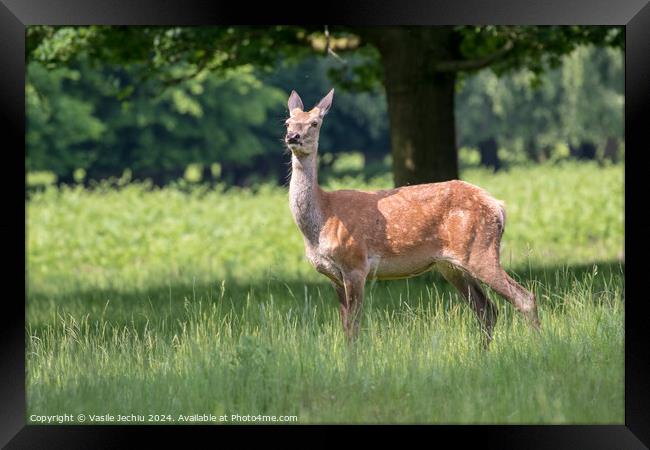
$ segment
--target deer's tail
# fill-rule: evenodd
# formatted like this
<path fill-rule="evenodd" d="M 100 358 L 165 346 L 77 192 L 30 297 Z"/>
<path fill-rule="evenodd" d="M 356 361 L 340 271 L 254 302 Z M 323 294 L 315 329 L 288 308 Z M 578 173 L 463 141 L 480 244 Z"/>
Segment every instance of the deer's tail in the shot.
<path fill-rule="evenodd" d="M 501 201 L 502 200 L 497 200 L 497 201 L 499 208 L 501 217 L 500 218 L 500 238 L 502 237 L 505 230 L 506 220 L 506 213 L 505 202 Z"/>

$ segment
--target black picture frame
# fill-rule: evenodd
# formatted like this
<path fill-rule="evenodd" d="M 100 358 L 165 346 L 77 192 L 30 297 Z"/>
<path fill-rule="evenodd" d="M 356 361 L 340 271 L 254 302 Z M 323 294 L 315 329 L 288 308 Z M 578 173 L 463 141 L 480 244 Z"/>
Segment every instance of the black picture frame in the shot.
<path fill-rule="evenodd" d="M 638 449 L 650 446 L 650 373 L 648 369 L 649 329 L 641 281 L 645 246 L 639 245 L 649 222 L 643 218 L 644 201 L 636 202 L 633 197 L 644 195 L 643 165 L 640 161 L 647 140 L 645 131 L 650 103 L 650 6 L 647 0 L 606 1 L 572 0 L 521 1 L 517 0 L 462 0 L 391 2 L 358 1 L 354 3 L 276 4 L 266 9 L 241 2 L 182 0 L 143 0 L 136 3 L 123 0 L 0 0 L 0 125 L 3 129 L 5 171 L 0 179 L 6 198 L 2 227 L 5 240 L 5 286 L 16 287 L 14 296 L 4 290 L 1 334 L 0 443 L 7 448 L 127 448 L 136 434 L 147 433 L 147 439 L 168 440 L 173 433 L 193 443 L 215 431 L 222 436 L 233 428 L 201 426 L 166 427 L 156 426 L 54 426 L 26 425 L 25 384 L 25 304 L 27 287 L 18 281 L 24 276 L 25 258 L 25 199 L 22 192 L 25 181 L 25 158 L 16 150 L 25 144 L 25 26 L 41 24 L 77 25 L 98 24 L 125 25 L 217 25 L 319 22 L 331 24 L 368 25 L 449 25 L 454 24 L 623 25 L 626 32 L 625 74 L 625 132 L 626 144 L 625 187 L 625 254 L 632 262 L 627 267 L 625 291 L 634 293 L 625 304 L 625 425 L 499 426 L 441 426 L 423 427 L 432 442 L 454 442 L 454 446 L 475 442 L 486 448 L 543 448 Z M 326 433 L 321 442 L 340 443 L 338 433 Z M 254 426 L 254 428 L 276 431 L 287 427 Z M 247 433 L 238 443 L 243 444 L 255 433 Z M 378 427 L 374 427 L 373 434 L 384 434 Z"/>

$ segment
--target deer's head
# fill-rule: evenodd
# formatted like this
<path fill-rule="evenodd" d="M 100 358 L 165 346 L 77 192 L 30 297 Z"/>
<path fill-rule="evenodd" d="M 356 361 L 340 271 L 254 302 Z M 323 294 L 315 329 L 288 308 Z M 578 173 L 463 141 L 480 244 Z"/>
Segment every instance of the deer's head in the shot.
<path fill-rule="evenodd" d="M 290 117 L 286 121 L 287 130 L 285 138 L 285 142 L 293 154 L 299 157 L 308 155 L 316 151 L 318 142 L 320 129 L 323 118 L 330 108 L 332 103 L 334 89 L 332 89 L 320 102 L 309 111 L 304 111 L 303 103 L 296 91 L 292 91 L 288 101 L 288 105 Z"/>

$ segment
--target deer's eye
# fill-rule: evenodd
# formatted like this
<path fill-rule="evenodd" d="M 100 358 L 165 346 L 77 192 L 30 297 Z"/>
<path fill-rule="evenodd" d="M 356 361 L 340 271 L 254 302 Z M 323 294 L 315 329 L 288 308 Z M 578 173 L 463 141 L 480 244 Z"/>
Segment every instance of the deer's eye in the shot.
<path fill-rule="evenodd" d="M 317 121 L 313 121 L 311 124 L 311 127 L 315 127 L 319 124 L 318 123 Z"/>

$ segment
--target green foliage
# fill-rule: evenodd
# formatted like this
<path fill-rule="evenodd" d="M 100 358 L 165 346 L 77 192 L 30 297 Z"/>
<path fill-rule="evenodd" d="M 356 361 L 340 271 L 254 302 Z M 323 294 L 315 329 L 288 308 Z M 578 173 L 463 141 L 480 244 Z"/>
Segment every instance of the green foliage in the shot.
<path fill-rule="evenodd" d="M 278 57 L 296 60 L 312 52 L 311 48 L 320 47 L 324 39 L 322 27 L 291 27 L 285 26 L 263 27 L 116 27 L 103 26 L 70 27 L 32 26 L 27 29 L 27 57 L 31 59 L 54 65 L 69 61 L 75 54 L 86 54 L 94 60 L 127 63 L 145 63 L 145 72 L 154 73 L 168 82 L 184 76 L 200 73 L 201 69 L 222 70 L 245 64 L 254 64 L 267 69 L 273 67 Z M 491 64 L 499 74 L 515 68 L 526 67 L 537 75 L 547 67 L 558 67 L 562 54 L 568 54 L 580 45 L 591 44 L 624 48 L 623 27 L 585 26 L 490 26 L 456 26 L 459 60 L 473 60 L 485 58 L 505 48 L 509 49 Z M 382 75 L 378 52 L 362 40 L 367 33 L 363 28 L 336 27 L 332 32 L 332 39 L 350 43 L 342 49 L 356 51 L 361 57 L 343 69 L 333 70 L 340 82 L 350 88 L 363 89 L 374 87 Z M 351 44 L 358 41 L 360 35 L 362 43 Z"/>
<path fill-rule="evenodd" d="M 26 141 L 28 149 L 27 167 L 29 171 L 49 169 L 58 174 L 70 172 L 78 167 L 87 167 L 92 157 L 88 151 L 88 143 L 101 141 L 107 129 L 106 124 L 95 116 L 95 105 L 77 96 L 66 93 L 63 87 L 65 83 L 76 83 L 80 78 L 80 72 L 76 70 L 61 68 L 49 72 L 40 65 L 30 64 L 28 68 L 29 82 L 26 87 L 27 127 Z"/>
<path fill-rule="evenodd" d="M 562 156 L 554 149 L 559 145 L 577 145 L 583 142 L 590 142 L 602 147 L 609 137 L 623 141 L 623 60 L 621 50 L 583 45 L 562 58 L 560 67 L 538 77 L 530 70 L 522 70 L 499 76 L 494 71 L 485 70 L 464 79 L 456 99 L 456 110 L 461 146 L 475 146 L 485 139 L 494 138 L 506 149 L 510 159 L 514 159 L 514 155 L 526 155 L 535 160 Z"/>
<path fill-rule="evenodd" d="M 381 82 L 385 69 L 378 49 L 364 28 L 335 27 L 330 43 L 343 57 L 331 54 L 326 58 L 306 58 L 326 51 L 322 27 L 190 27 L 30 26 L 27 30 L 28 88 L 28 166 L 30 170 L 52 170 L 63 179 L 72 180 L 75 169 L 85 169 L 87 180 L 120 175 L 126 167 L 138 178 L 150 176 L 163 181 L 180 177 L 188 164 L 221 164 L 226 180 L 235 181 L 232 169 L 254 171 L 261 180 L 273 175 L 279 181 L 284 170 L 277 160 L 286 93 L 297 88 L 306 98 L 319 99 L 333 84 L 355 94 L 337 90 L 337 107 L 324 126 L 321 148 L 332 153 L 354 150 L 363 152 L 367 160 L 379 161 L 389 148 L 387 109 Z M 536 158 L 563 144 L 596 143 L 622 135 L 622 61 L 616 51 L 584 50 L 586 44 L 623 49 L 624 35 L 622 27 L 542 26 L 455 26 L 453 48 L 457 61 L 430 61 L 433 71 L 438 63 L 447 63 L 463 72 L 489 65 L 495 74 L 480 73 L 468 81 L 459 98 L 460 146 L 471 146 L 497 132 L 500 144 L 512 152 Z M 549 68 L 557 68 L 546 77 L 541 74 Z M 531 91 L 530 83 L 542 86 Z"/>
<path fill-rule="evenodd" d="M 561 77 L 562 96 L 565 101 L 560 103 L 560 114 L 563 120 L 559 128 L 566 142 L 575 145 L 582 141 L 600 142 L 610 137 L 624 138 L 624 61 L 622 52 L 611 49 L 599 49 L 592 47 L 581 47 L 568 57 L 559 72 L 552 75 Z"/>
<path fill-rule="evenodd" d="M 90 179 L 118 176 L 127 168 L 139 179 L 166 170 L 179 177 L 188 164 L 210 165 L 216 162 L 253 170 L 267 159 L 281 161 L 283 122 L 285 117 L 287 92 L 297 88 L 306 99 L 318 100 L 332 87 L 325 74 L 334 61 L 320 58 L 308 58 L 299 63 L 279 63 L 276 71 L 271 74 L 260 73 L 251 66 L 242 66 L 215 74 L 205 71 L 194 77 L 158 90 L 161 84 L 150 80 L 135 85 L 136 71 L 110 65 L 93 66 L 88 62 L 79 63 L 76 69 L 62 68 L 46 70 L 41 63 L 33 62 L 28 66 L 28 109 L 27 160 L 29 171 L 50 170 L 60 176 L 67 176 L 78 168 L 84 169 Z M 336 95 L 337 108 L 328 118 L 321 137 L 322 151 L 334 153 L 352 149 L 370 153 L 385 154 L 389 148 L 385 98 L 379 90 L 372 92 L 349 93 L 342 91 Z"/>
<path fill-rule="evenodd" d="M 590 45 L 623 49 L 625 41 L 624 29 L 620 27 L 590 26 L 465 26 L 457 27 L 457 31 L 460 37 L 460 51 L 464 59 L 473 60 L 480 59 L 496 53 L 503 49 L 510 49 L 488 65 L 498 74 L 501 75 L 511 70 L 525 68 L 536 76 L 540 75 L 549 68 L 557 68 L 561 64 L 562 56 L 571 53 L 579 46 Z"/>
<path fill-rule="evenodd" d="M 338 62 L 338 64 L 332 64 L 328 69 L 328 75 L 336 84 L 349 91 L 356 92 L 372 91 L 377 89 L 381 85 L 380 81 L 383 76 L 383 69 L 381 62 L 380 55 L 376 48 L 370 45 L 364 45 L 355 51 L 353 55 L 346 55 L 345 59 Z"/>
<path fill-rule="evenodd" d="M 294 58 L 306 53 L 299 50 L 308 42 L 306 32 L 302 28 L 282 26 L 264 27 L 164 27 L 95 26 L 72 27 L 32 26 L 27 29 L 27 59 L 53 66 L 68 64 L 79 57 L 101 64 L 119 64 L 134 65 L 138 68 L 137 75 L 138 82 L 152 77 L 166 86 L 198 75 L 207 70 L 213 73 L 220 73 L 244 65 L 253 64 L 262 68 L 268 68 L 274 65 L 278 57 Z"/>
<path fill-rule="evenodd" d="M 131 72 L 107 65 L 95 70 L 84 64 L 77 70 L 59 68 L 48 72 L 38 62 L 28 65 L 28 130 L 27 137 L 29 170 L 52 170 L 58 175 L 65 175 L 77 168 L 84 168 L 91 178 L 118 175 L 127 167 L 137 176 L 158 171 L 183 169 L 190 163 L 211 164 L 218 161 L 233 162 L 241 166 L 250 166 L 254 158 L 271 148 L 279 146 L 268 125 L 283 107 L 286 93 L 260 83 L 249 65 L 227 71 L 217 78 L 206 73 L 160 91 L 151 82 L 134 86 Z"/>
<path fill-rule="evenodd" d="M 352 92 L 338 88 L 342 85 L 337 80 L 331 81 L 328 75 L 333 70 L 340 67 L 342 63 L 334 58 L 311 57 L 292 64 L 279 64 L 271 75 L 264 78 L 264 82 L 272 86 L 276 86 L 286 92 L 297 91 L 305 103 L 305 108 L 311 109 L 333 86 L 337 88 L 334 100 L 335 108 L 328 114 L 321 131 L 319 146 L 322 152 L 338 153 L 348 151 L 360 151 L 367 155 L 383 155 L 389 152 L 390 147 L 386 99 L 382 88 L 376 87 L 370 91 Z M 346 61 L 350 64 L 356 64 L 362 57 L 351 55 Z"/>
<path fill-rule="evenodd" d="M 305 261 L 302 239 L 290 216 L 285 189 L 267 185 L 258 190 L 173 186 L 157 189 L 126 183 L 117 191 L 102 183 L 96 190 L 47 188 L 27 202 L 27 414 L 174 414 L 251 414 L 298 415 L 299 423 L 365 422 L 416 423 L 623 423 L 624 264 L 619 263 L 623 249 L 623 165 L 571 164 L 559 166 L 542 165 L 494 175 L 482 170 L 468 171 L 465 178 L 506 201 L 508 215 L 502 260 L 513 276 L 538 295 L 544 331 L 535 335 L 508 303 L 490 293 L 501 311 L 491 351 L 480 352 L 478 324 L 463 300 L 438 276 L 431 274 L 408 280 L 368 283 L 361 338 L 355 347 L 347 348 L 338 318 L 337 301 L 328 281 Z M 357 187 L 389 187 L 389 175 L 371 183 Z"/>

